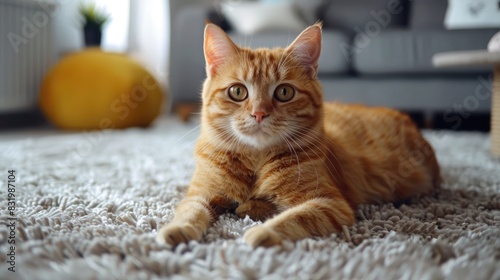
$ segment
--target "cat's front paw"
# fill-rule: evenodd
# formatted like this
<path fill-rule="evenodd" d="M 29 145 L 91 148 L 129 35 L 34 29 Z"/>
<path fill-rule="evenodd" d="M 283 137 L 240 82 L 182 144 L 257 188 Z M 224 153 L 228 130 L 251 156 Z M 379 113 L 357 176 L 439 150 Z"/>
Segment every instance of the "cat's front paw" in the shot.
<path fill-rule="evenodd" d="M 199 232 L 196 228 L 189 224 L 168 224 L 160 229 L 156 237 L 156 242 L 163 244 L 168 244 L 172 246 L 175 246 L 181 243 L 186 243 L 192 240 L 198 240 L 201 238 L 201 234 Z"/>
<path fill-rule="evenodd" d="M 261 225 L 250 228 L 246 231 L 244 235 L 244 239 L 247 244 L 254 248 L 259 247 L 270 247 L 283 244 L 283 239 L 276 231 L 271 228 Z"/>

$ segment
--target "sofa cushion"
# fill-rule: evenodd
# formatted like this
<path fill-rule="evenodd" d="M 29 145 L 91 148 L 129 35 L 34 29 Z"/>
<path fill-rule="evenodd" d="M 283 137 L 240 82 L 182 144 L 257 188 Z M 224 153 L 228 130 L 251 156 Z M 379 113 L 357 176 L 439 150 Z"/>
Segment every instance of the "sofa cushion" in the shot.
<path fill-rule="evenodd" d="M 322 51 L 320 56 L 318 74 L 324 74 L 328 75 L 333 74 L 346 74 L 350 69 L 348 59 L 339 47 L 344 42 L 349 42 L 348 36 L 338 31 L 324 30 L 323 33 L 323 40 Z M 299 33 L 279 32 L 266 33 L 256 34 L 252 36 L 245 36 L 238 33 L 229 33 L 230 36 L 237 45 L 254 48 L 265 47 L 269 48 L 278 47 L 285 47 L 293 41 Z"/>
<path fill-rule="evenodd" d="M 302 19 L 295 6 L 291 3 L 286 2 L 282 3 L 250 2 L 237 3 L 239 4 L 227 3 L 222 5 L 222 11 L 225 17 L 233 28 L 241 34 L 250 35 L 268 31 L 295 31 L 300 32 L 308 26 Z"/>
<path fill-rule="evenodd" d="M 353 36 L 359 30 L 364 30 L 368 27 L 369 23 L 376 23 L 385 28 L 404 27 L 407 23 L 407 18 L 408 6 L 407 1 L 403 0 L 334 0 L 330 1 L 325 1 L 324 5 L 319 13 L 320 17 L 324 22 L 325 27 L 339 29 Z"/>
<path fill-rule="evenodd" d="M 455 73 L 459 72 L 472 74 L 489 72 L 491 67 L 483 66 L 448 68 L 435 68 L 432 64 L 432 56 L 437 53 L 442 52 L 465 50 L 485 49 L 491 37 L 495 34 L 495 30 L 482 29 L 478 30 L 455 30 L 451 31 L 441 30 L 415 30 L 411 31 L 397 30 L 382 32 L 379 35 L 364 41 L 363 34 L 358 34 L 354 40 L 355 43 L 352 48 L 354 70 L 363 74 L 387 74 L 430 73 Z M 365 42 L 365 45 L 360 44 L 356 45 L 356 42 Z"/>
<path fill-rule="evenodd" d="M 474 29 L 487 28 L 496 28 L 500 27 L 500 0 L 494 0 L 471 1 L 457 0 L 449 0 L 448 8 L 444 24 L 447 29 L 466 29 L 470 28 Z"/>
<path fill-rule="evenodd" d="M 413 0 L 412 3 L 410 13 L 410 20 L 409 24 L 411 28 L 420 29 L 444 29 L 444 20 L 448 5 L 448 0 Z"/>

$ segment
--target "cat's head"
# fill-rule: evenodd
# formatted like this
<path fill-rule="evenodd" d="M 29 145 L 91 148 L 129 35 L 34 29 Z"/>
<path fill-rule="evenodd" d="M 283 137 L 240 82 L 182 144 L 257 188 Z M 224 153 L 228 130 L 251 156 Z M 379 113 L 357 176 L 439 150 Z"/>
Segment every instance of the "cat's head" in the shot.
<path fill-rule="evenodd" d="M 318 61 L 321 49 L 321 23 L 306 28 L 287 48 L 266 49 L 262 48 L 253 50 L 237 46 L 220 28 L 208 23 L 205 29 L 204 48 L 207 77 L 203 89 L 203 126 L 226 140 L 260 149 L 292 141 L 293 139 L 322 126 L 322 96 L 321 87 L 317 77 Z"/>

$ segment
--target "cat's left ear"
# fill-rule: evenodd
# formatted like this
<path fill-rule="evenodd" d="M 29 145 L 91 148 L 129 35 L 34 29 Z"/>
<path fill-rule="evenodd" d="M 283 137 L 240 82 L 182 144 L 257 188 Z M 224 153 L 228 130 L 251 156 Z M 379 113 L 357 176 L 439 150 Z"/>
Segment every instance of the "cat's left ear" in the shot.
<path fill-rule="evenodd" d="M 208 23 L 205 28 L 204 41 L 204 51 L 206 63 L 206 67 L 207 75 L 212 76 L 217 72 L 217 69 L 225 63 L 232 57 L 237 53 L 238 48 L 223 30 L 219 27 L 211 23 Z"/>
<path fill-rule="evenodd" d="M 318 62 L 321 51 L 322 33 L 322 23 L 317 23 L 311 26 L 306 29 L 288 46 L 286 50 L 291 52 L 291 55 L 295 57 L 299 61 L 302 66 L 307 68 L 311 70 L 311 76 L 313 77 L 317 76 Z"/>

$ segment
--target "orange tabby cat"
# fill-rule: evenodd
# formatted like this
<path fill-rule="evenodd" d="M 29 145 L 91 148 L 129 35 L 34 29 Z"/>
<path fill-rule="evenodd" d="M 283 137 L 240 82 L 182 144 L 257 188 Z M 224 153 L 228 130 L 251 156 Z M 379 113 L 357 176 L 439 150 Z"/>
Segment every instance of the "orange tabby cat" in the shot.
<path fill-rule="evenodd" d="M 287 48 L 263 49 L 253 50 L 236 46 L 220 28 L 212 24 L 206 24 L 204 46 L 207 76 L 202 93 L 203 100 L 201 134 L 196 146 L 197 166 L 185 199 L 178 205 L 174 220 L 159 231 L 157 241 L 174 245 L 191 240 L 198 240 L 218 215 L 231 210 L 241 217 L 248 215 L 253 219 L 267 220 L 262 224 L 249 229 L 244 236 L 245 242 L 252 246 L 271 246 L 280 244 L 284 239 L 295 240 L 315 236 L 327 236 L 355 223 L 354 209 L 360 204 L 388 202 L 406 199 L 412 196 L 429 192 L 440 183 L 439 167 L 432 149 L 409 118 L 395 110 L 334 103 L 323 103 L 321 86 L 316 76 L 321 46 L 321 24 L 316 24 L 306 29 Z"/>

